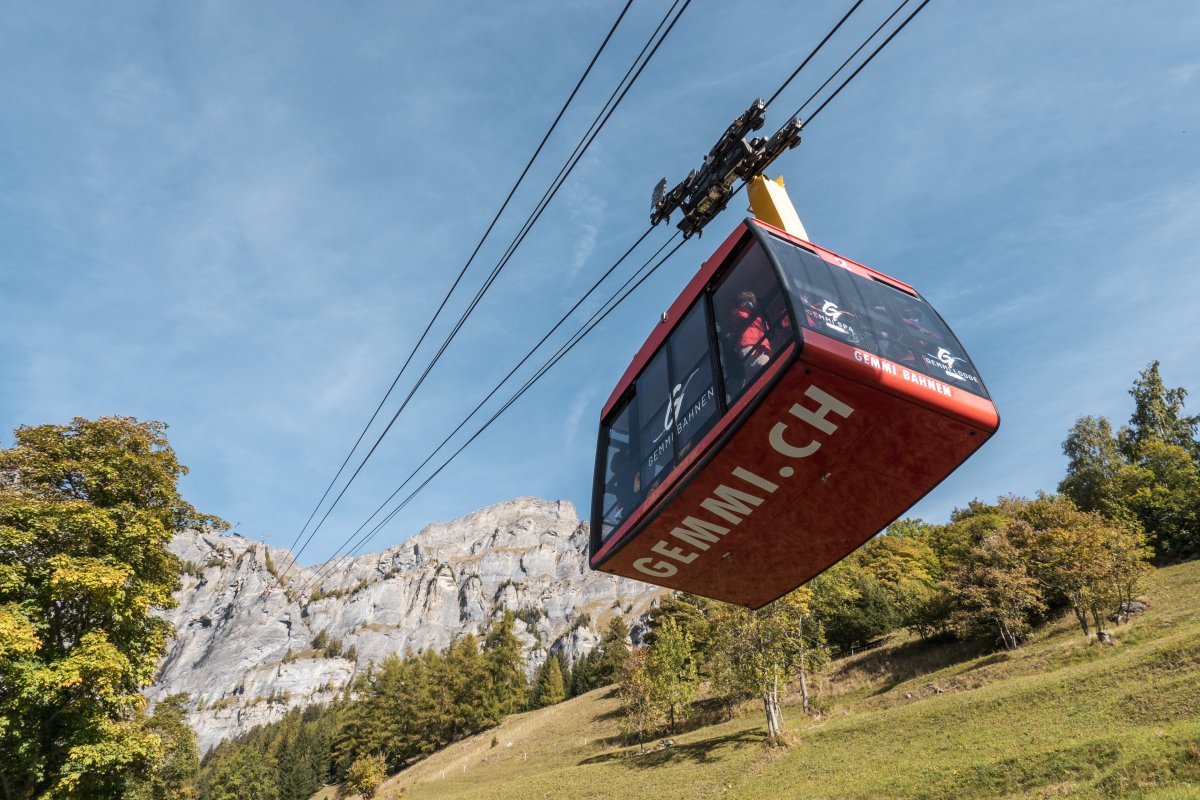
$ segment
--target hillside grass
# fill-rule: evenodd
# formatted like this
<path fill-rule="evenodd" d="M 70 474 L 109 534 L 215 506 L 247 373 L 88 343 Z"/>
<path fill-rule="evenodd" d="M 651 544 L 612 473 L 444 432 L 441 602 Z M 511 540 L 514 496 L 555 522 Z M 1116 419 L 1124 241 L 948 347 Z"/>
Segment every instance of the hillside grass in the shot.
<path fill-rule="evenodd" d="M 786 798 L 1200 798 L 1200 561 L 1160 570 L 1149 593 L 1150 609 L 1114 630 L 1114 646 L 1085 641 L 1072 619 L 1046 627 L 1016 653 L 984 653 L 961 644 L 937 645 L 901 640 L 836 663 L 819 682 L 818 715 L 805 719 L 794 705 L 784 711 L 795 744 L 785 749 L 765 743 L 761 710 L 748 703 L 734 719 L 674 735 L 676 746 L 641 754 L 618 739 L 619 705 L 611 686 L 540 711 L 513 716 L 497 728 L 452 746 L 387 781 L 377 797 L 416 800 L 460 798 L 671 798 L 680 800 Z M 317 797 L 333 798 L 332 787 Z"/>

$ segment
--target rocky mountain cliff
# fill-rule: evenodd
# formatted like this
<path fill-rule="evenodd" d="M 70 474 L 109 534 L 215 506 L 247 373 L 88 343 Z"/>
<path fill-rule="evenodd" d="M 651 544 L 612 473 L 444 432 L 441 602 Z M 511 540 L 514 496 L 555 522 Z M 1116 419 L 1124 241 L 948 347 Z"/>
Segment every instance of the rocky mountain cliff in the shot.
<path fill-rule="evenodd" d="M 587 565 L 588 528 L 570 502 L 522 498 L 483 509 L 453 522 L 432 524 L 396 547 L 348 560 L 314 585 L 323 565 L 287 570 L 289 552 L 235 535 L 190 532 L 177 537 L 171 548 L 186 563 L 178 606 L 167 614 L 177 634 L 149 696 L 152 700 L 182 691 L 192 696 L 192 720 L 202 751 L 223 739 L 280 718 L 288 708 L 333 700 L 359 669 L 396 651 L 445 648 L 458 634 L 481 634 L 506 608 L 518 614 L 518 632 L 526 645 L 530 672 L 550 652 L 564 651 L 572 662 L 598 644 L 600 632 L 615 613 L 632 622 L 649 608 L 658 590 L 649 585 L 590 571 Z M 330 644 L 315 649 L 316 639 Z"/>

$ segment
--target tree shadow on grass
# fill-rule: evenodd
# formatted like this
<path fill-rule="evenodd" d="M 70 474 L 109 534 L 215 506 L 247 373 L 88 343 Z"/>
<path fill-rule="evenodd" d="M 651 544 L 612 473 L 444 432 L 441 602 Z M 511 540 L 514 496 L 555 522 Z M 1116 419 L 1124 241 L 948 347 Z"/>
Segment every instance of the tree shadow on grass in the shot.
<path fill-rule="evenodd" d="M 609 711 L 595 715 L 592 722 L 600 722 L 618 719 L 624 714 L 620 706 Z M 610 691 L 602 695 L 601 699 L 608 700 L 617 698 L 618 694 L 617 686 L 613 686 Z"/>
<path fill-rule="evenodd" d="M 625 750 L 593 756 L 580 761 L 579 765 L 586 765 L 619 762 L 632 769 L 651 769 L 667 765 L 686 761 L 698 764 L 709 764 L 720 760 L 714 753 L 724 747 L 738 747 L 755 743 L 760 744 L 767 740 L 764 732 L 749 730 L 705 739 L 690 743 L 650 750 L 641 754 L 634 750 Z"/>
<path fill-rule="evenodd" d="M 960 662 L 986 654 L 993 649 L 989 644 L 978 640 L 961 641 L 939 637 L 930 640 L 906 642 L 889 648 L 880 648 L 845 661 L 835 666 L 831 674 L 833 681 L 844 679 L 852 673 L 859 673 L 871 683 L 868 696 L 882 695 L 904 682 Z"/>

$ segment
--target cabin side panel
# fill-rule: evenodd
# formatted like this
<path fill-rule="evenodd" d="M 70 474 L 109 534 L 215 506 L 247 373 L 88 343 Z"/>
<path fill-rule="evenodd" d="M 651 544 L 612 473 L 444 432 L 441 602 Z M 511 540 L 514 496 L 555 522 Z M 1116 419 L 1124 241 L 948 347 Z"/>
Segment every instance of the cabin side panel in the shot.
<path fill-rule="evenodd" d="M 708 465 L 639 536 L 601 566 L 603 570 L 743 605 L 759 607 L 819 573 L 882 529 L 949 474 L 987 439 L 988 432 L 878 386 L 872 386 L 801 359 Z"/>

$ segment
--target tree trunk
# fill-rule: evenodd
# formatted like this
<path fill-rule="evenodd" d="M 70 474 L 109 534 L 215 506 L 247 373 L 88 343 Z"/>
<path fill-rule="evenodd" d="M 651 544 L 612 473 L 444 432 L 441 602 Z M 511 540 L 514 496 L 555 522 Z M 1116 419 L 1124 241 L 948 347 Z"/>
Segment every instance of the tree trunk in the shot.
<path fill-rule="evenodd" d="M 764 708 L 767 720 L 768 736 L 772 741 L 779 741 L 782 736 L 782 717 L 779 705 L 779 696 L 778 677 L 776 673 L 763 695 Z"/>
<path fill-rule="evenodd" d="M 1084 636 L 1087 638 L 1090 634 L 1090 632 L 1085 610 L 1079 605 L 1075 603 L 1072 603 L 1072 609 L 1075 614 L 1080 625 Z"/>
<path fill-rule="evenodd" d="M 1007 628 L 1002 621 L 997 620 L 998 629 L 1001 637 L 1002 643 L 1006 649 L 1011 650 L 1016 649 L 1010 642 Z"/>
<path fill-rule="evenodd" d="M 1102 615 L 1100 609 L 1097 607 L 1093 607 L 1091 611 L 1098 639 L 1103 628 Z"/>
<path fill-rule="evenodd" d="M 807 684 L 805 664 L 805 649 L 803 635 L 803 617 L 798 621 L 799 665 L 799 676 L 802 701 L 802 710 L 804 715 L 808 716 L 810 712 L 809 694 Z"/>

